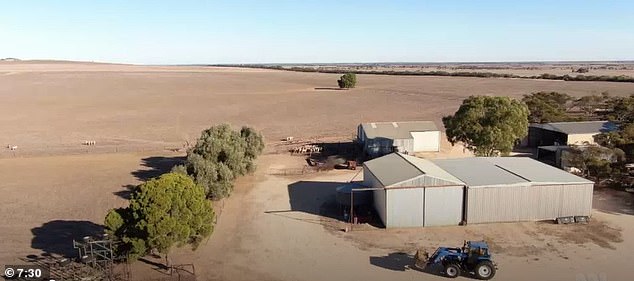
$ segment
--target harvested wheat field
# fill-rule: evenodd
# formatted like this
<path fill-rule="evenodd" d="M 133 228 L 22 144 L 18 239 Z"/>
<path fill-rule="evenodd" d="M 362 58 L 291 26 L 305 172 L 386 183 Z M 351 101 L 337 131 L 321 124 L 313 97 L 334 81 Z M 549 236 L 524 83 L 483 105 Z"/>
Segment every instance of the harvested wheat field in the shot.
<path fill-rule="evenodd" d="M 175 66 L 142 66 L 39 61 L 41 62 L 0 62 L 0 179 L 0 221 L 0 264 L 15 263 L 27 255 L 45 252 L 60 254 L 73 253 L 71 241 L 84 233 L 99 229 L 107 210 L 125 205 L 129 187 L 167 170 L 184 156 L 183 145 L 196 139 L 201 130 L 218 123 L 255 126 L 268 139 L 269 151 L 259 159 L 257 173 L 237 180 L 235 194 L 215 206 L 220 214 L 214 234 L 193 253 L 187 248 L 173 250 L 170 257 L 177 264 L 194 263 L 198 280 L 443 280 L 447 278 L 411 268 L 412 256 L 416 249 L 461 245 L 464 239 L 489 239 L 500 269 L 495 280 L 577 280 L 608 275 L 608 280 L 627 280 L 628 262 L 634 258 L 634 213 L 631 195 L 608 190 L 595 191 L 593 219 L 589 225 L 561 226 L 542 223 L 518 223 L 388 230 L 365 228 L 350 232 L 340 231 L 347 225 L 323 215 L 337 185 L 356 177 L 357 171 L 334 170 L 305 176 L 282 177 L 271 175 L 270 169 L 302 167 L 304 158 L 273 152 L 278 140 L 291 135 L 297 139 L 350 139 L 360 122 L 398 120 L 433 120 L 440 126 L 440 118 L 455 111 L 463 98 L 472 95 L 500 95 L 516 97 L 538 91 L 558 91 L 577 96 L 607 92 L 613 95 L 634 95 L 634 83 L 573 82 L 542 80 L 441 77 L 412 77 L 359 75 L 359 88 L 345 91 L 335 90 L 337 75 L 252 69 Z M 164 278 L 152 259 L 132 265 L 132 280 L 148 280 Z M 307 184 L 322 186 L 303 196 L 293 191 Z M 445 148 L 453 158 L 457 153 L 455 149 Z"/>
<path fill-rule="evenodd" d="M 607 92 L 614 95 L 634 94 L 634 83 L 544 81 L 538 80 L 437 77 L 359 76 L 360 87 L 347 91 L 333 90 L 338 75 L 279 71 L 227 68 L 137 66 L 102 64 L 29 64 L 2 62 L 0 66 L 0 110 L 2 117 L 0 143 L 20 146 L 17 155 L 64 154 L 70 152 L 86 152 L 86 148 L 81 145 L 84 140 L 94 140 L 98 145 L 89 149 L 95 152 L 118 152 L 179 147 L 187 140 L 194 140 L 201 130 L 212 124 L 226 122 L 238 125 L 246 124 L 259 128 L 270 141 L 289 136 L 300 137 L 351 137 L 356 131 L 355 126 L 360 122 L 397 120 L 432 120 L 441 125 L 440 118 L 455 111 L 462 100 L 469 95 L 503 95 L 517 97 L 537 91 L 558 91 L 577 96 Z M 13 156 L 3 150 L 0 156 Z"/>

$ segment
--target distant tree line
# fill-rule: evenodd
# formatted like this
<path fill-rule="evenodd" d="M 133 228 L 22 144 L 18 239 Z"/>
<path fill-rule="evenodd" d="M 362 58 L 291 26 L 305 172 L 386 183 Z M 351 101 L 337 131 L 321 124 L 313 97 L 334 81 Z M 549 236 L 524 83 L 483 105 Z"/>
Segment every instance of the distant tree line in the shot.
<path fill-rule="evenodd" d="M 589 81 L 612 82 L 619 82 L 634 83 L 634 77 L 623 75 L 607 76 L 609 75 L 578 75 L 574 76 L 566 74 L 565 75 L 545 74 L 529 76 L 524 76 L 506 73 L 480 72 L 467 72 L 463 71 L 459 72 L 439 71 L 422 71 L 372 70 L 358 69 L 354 71 L 358 74 L 385 75 L 414 76 L 439 76 L 462 77 L 495 78 L 510 78 L 533 79 L 558 80 L 569 81 Z M 266 69 L 282 70 L 286 71 L 305 72 L 329 73 L 342 74 L 349 71 L 345 69 L 325 69 L 293 66 L 271 65 L 224 65 L 222 66 Z"/>

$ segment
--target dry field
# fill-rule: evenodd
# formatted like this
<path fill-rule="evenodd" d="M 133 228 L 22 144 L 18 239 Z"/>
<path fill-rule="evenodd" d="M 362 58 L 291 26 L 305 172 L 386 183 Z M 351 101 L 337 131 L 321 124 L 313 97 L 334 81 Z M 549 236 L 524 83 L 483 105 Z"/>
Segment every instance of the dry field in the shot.
<path fill-rule="evenodd" d="M 478 94 L 505 95 L 516 97 L 535 91 L 561 91 L 577 96 L 607 91 L 616 95 L 634 94 L 634 84 L 622 83 L 432 77 L 360 76 L 360 87 L 349 91 L 330 90 L 336 83 L 336 75 L 243 69 L 50 63 L 4 63 L 0 64 L 0 177 L 0 221 L 0 264 L 19 262 L 18 258 L 42 252 L 72 253 L 71 240 L 98 229 L 108 209 L 124 205 L 127 187 L 168 169 L 184 153 L 168 151 L 196 137 L 202 129 L 216 123 L 248 124 L 260 128 L 271 143 L 289 135 L 304 138 L 347 138 L 353 135 L 357 124 L 366 121 L 430 119 L 440 124 L 440 117 L 456 110 L 463 97 Z M 269 170 L 302 166 L 303 159 L 282 154 L 265 154 L 258 162 L 257 174 L 239 180 L 234 195 L 226 199 L 214 235 L 195 252 L 177 248 L 171 255 L 173 263 L 194 263 L 200 280 L 446 280 L 442 277 L 410 269 L 411 257 L 416 248 L 428 248 L 440 245 L 460 245 L 463 239 L 487 239 L 491 241 L 500 267 L 497 280 L 576 280 L 577 274 L 607 274 L 610 280 L 625 280 L 629 261 L 634 259 L 634 212 L 630 195 L 604 191 L 597 191 L 592 224 L 585 226 L 560 226 L 538 223 L 499 224 L 417 229 L 340 231 L 342 223 L 320 215 L 331 199 L 333 187 L 356 176 L 354 171 L 334 171 L 296 178 L 271 176 Z M 139 261 L 133 265 L 133 280 L 147 280 L 164 276 L 150 265 Z M 458 156 L 461 149 L 444 148 L 447 155 Z M 83 140 L 96 140 L 96 146 L 82 146 Z M 6 144 L 18 145 L 14 152 L 4 148 Z"/>
<path fill-rule="evenodd" d="M 31 64 L 2 62 L 0 66 L 0 113 L 3 121 L 0 125 L 0 144 L 19 146 L 14 156 L 45 155 L 94 152 L 113 152 L 151 150 L 180 147 L 187 140 L 193 140 L 203 128 L 215 123 L 228 122 L 238 125 L 246 124 L 258 127 L 270 141 L 287 136 L 304 137 L 327 136 L 352 137 L 358 122 L 394 120 L 432 120 L 441 125 L 440 118 L 456 110 L 462 99 L 470 95 L 503 95 L 518 97 L 536 91 L 562 91 L 576 96 L 608 92 L 615 95 L 634 94 L 634 83 L 545 81 L 541 80 L 428 77 L 360 76 L 360 88 L 347 91 L 327 89 L 336 85 L 336 75 L 232 68 L 170 67 L 82 64 Z M 95 140 L 98 145 L 94 147 L 81 146 L 83 140 Z M 0 150 L 0 157 L 13 157 L 14 152 Z"/>

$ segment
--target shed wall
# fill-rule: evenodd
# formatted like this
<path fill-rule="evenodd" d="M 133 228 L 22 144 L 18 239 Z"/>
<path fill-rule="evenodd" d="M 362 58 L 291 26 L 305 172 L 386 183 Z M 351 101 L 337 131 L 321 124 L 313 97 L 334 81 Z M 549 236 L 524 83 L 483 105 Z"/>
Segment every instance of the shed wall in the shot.
<path fill-rule="evenodd" d="M 375 209 L 383 224 L 387 227 L 387 215 L 386 210 L 387 212 L 386 203 L 386 191 L 387 190 L 384 189 L 380 190 L 374 190 L 373 193 L 373 202 Z"/>
<path fill-rule="evenodd" d="M 412 139 L 395 139 L 393 142 L 393 146 L 397 147 L 398 152 L 410 154 L 414 152 L 414 140 Z"/>
<path fill-rule="evenodd" d="M 586 143 L 591 144 L 597 144 L 594 140 L 594 135 L 596 135 L 596 133 L 590 133 L 588 134 L 569 134 L 568 137 L 567 144 L 570 145 L 582 145 Z"/>
<path fill-rule="evenodd" d="M 467 206 L 466 219 L 468 223 L 511 222 L 553 219 L 564 216 L 589 216 L 592 205 L 592 194 L 593 184 L 567 184 L 507 186 L 467 188 Z"/>
<path fill-rule="evenodd" d="M 438 186 L 455 185 L 455 182 L 448 181 L 438 178 L 426 175 L 423 175 L 397 184 L 389 185 L 392 187 L 411 187 Z"/>
<path fill-rule="evenodd" d="M 440 131 L 427 131 L 425 132 L 410 132 L 413 137 L 413 144 L 412 151 L 416 152 L 423 151 L 440 151 Z"/>
<path fill-rule="evenodd" d="M 387 210 L 385 226 L 389 228 L 394 227 L 419 227 L 424 226 L 423 216 L 424 188 L 410 188 L 408 189 L 386 189 L 386 196 Z"/>
<path fill-rule="evenodd" d="M 463 196 L 464 186 L 456 186 L 454 187 L 430 187 L 424 189 L 424 226 L 434 226 L 459 225 L 462 220 L 463 212 Z"/>
<path fill-rule="evenodd" d="M 364 166 L 363 173 L 363 185 L 369 187 L 376 188 L 380 188 L 384 187 L 380 182 L 372 173 L 368 168 Z"/>

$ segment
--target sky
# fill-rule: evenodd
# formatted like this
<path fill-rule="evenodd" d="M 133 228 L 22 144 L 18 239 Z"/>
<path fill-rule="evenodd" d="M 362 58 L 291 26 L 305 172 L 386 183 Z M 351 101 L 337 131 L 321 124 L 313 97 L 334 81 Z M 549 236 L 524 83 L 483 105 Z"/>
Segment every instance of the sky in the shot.
<path fill-rule="evenodd" d="M 634 60 L 634 1 L 550 1 L 532 0 L 528 1 L 486 0 L 475 1 L 323 0 L 200 1 L 126 0 L 96 1 L 75 0 L 20 1 L 0 0 L 0 58 L 11 57 L 23 59 L 53 59 L 148 64 L 297 63 L 408 62 L 564 61 L 595 60 Z"/>

